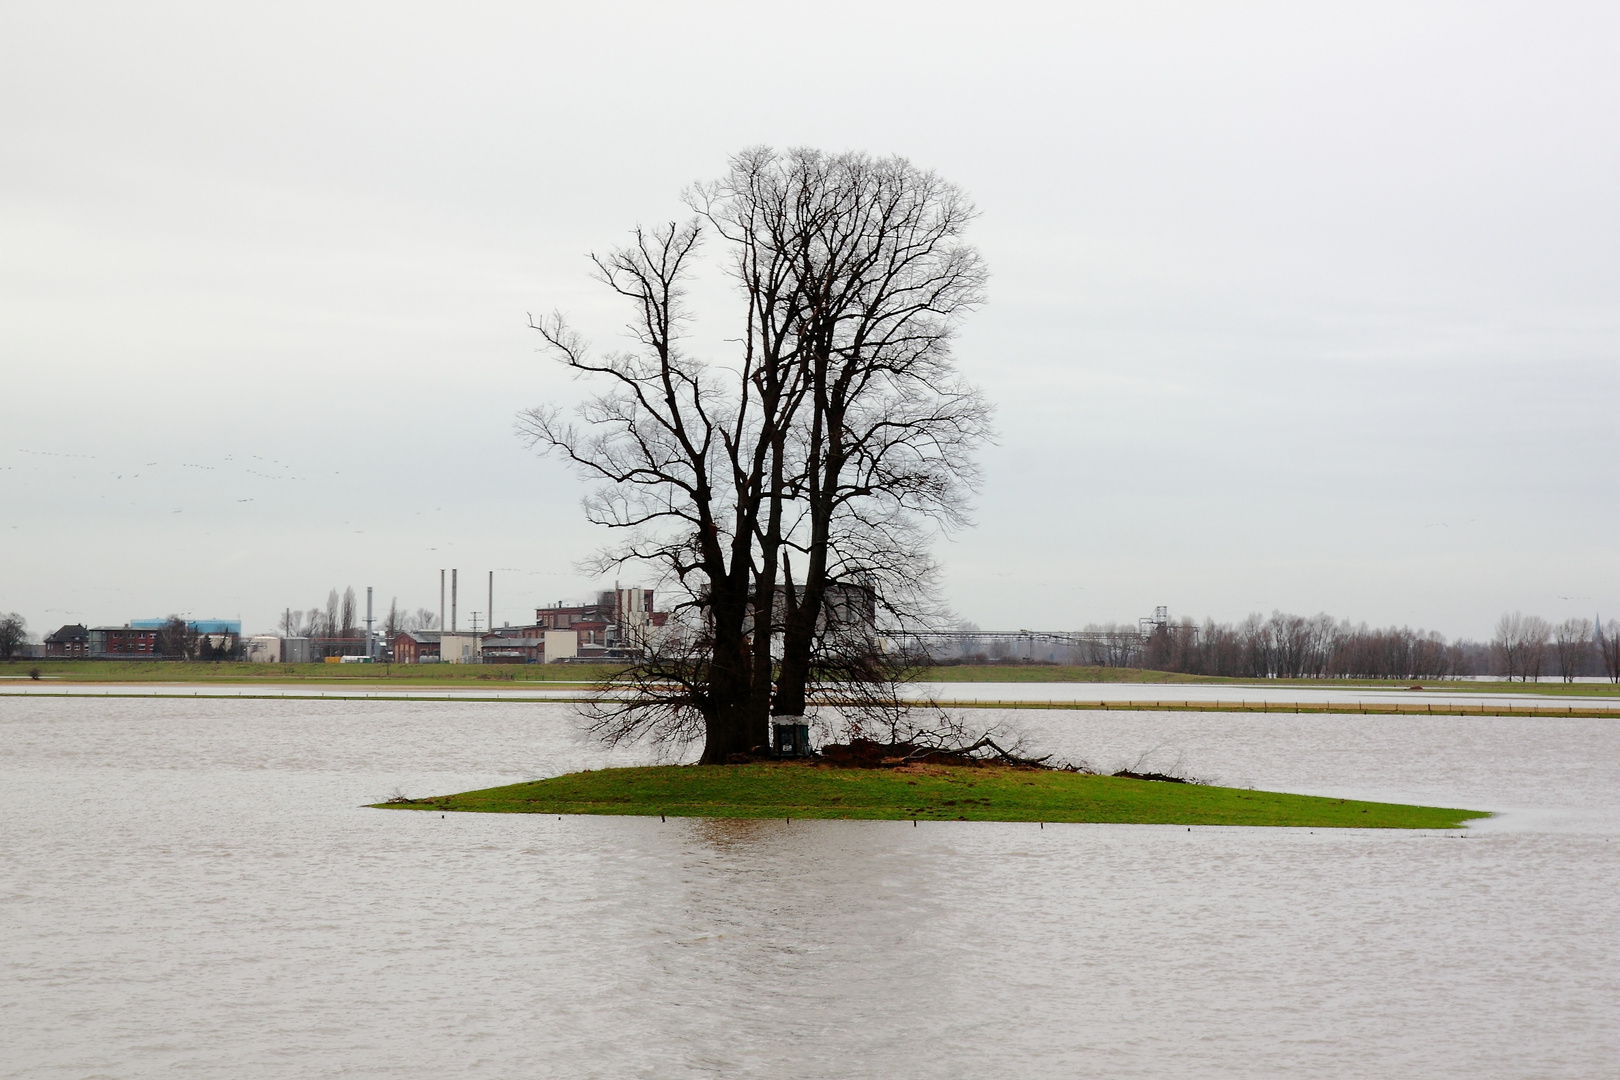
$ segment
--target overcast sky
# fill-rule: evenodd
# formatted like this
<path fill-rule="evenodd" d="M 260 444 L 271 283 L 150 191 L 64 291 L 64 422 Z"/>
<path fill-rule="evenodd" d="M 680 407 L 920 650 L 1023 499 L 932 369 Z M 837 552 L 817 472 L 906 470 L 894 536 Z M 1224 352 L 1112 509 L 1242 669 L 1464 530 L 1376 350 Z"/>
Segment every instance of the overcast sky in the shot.
<path fill-rule="evenodd" d="M 582 523 L 579 480 L 522 449 L 511 428 L 518 408 L 579 394 L 538 352 L 525 313 L 563 309 L 606 345 L 621 319 L 587 278 L 586 253 L 682 212 L 678 193 L 754 143 L 901 154 L 965 187 L 983 212 L 972 234 L 992 270 L 991 303 L 967 323 L 959 358 L 999 408 L 976 527 L 942 545 L 950 602 L 982 627 L 1063 629 L 1152 611 L 1230 619 L 1276 608 L 1485 637 L 1501 611 L 1620 616 L 1620 431 L 1619 10 L 1610 4 L 766 4 L 322 3 L 10 5 L 0 53 L 0 609 L 22 612 L 35 635 L 67 622 L 110 623 L 180 611 L 270 629 L 284 607 L 320 604 L 333 585 L 436 608 L 439 568 L 459 567 L 478 611 L 494 568 L 497 621 L 526 622 L 536 605 L 589 594 L 574 565 L 604 539 Z M 700 295 L 722 330 L 728 298 L 717 281 Z"/>

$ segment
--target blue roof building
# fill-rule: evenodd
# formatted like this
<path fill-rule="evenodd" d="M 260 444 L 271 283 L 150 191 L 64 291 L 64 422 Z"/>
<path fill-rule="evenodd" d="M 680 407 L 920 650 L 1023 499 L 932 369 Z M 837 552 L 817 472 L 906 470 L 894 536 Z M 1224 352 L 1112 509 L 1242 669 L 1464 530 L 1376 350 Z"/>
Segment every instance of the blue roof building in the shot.
<path fill-rule="evenodd" d="M 226 634 L 240 636 L 242 623 L 238 620 L 197 619 L 185 621 L 187 628 L 199 634 L 212 635 Z M 167 618 L 130 620 L 129 627 L 137 629 L 160 629 L 168 623 Z"/>

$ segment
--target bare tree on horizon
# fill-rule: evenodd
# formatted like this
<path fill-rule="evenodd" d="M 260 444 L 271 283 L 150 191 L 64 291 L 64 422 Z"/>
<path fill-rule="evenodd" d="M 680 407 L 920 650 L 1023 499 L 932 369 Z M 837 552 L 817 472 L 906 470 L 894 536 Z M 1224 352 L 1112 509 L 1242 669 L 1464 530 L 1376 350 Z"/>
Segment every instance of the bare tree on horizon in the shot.
<path fill-rule="evenodd" d="M 27 638 L 26 621 L 23 616 L 15 612 L 0 614 L 0 659 L 10 660 Z"/>
<path fill-rule="evenodd" d="M 1583 618 L 1570 618 L 1557 625 L 1553 631 L 1553 641 L 1560 674 L 1566 683 L 1572 682 L 1585 668 L 1592 652 L 1593 630 L 1592 622 Z"/>
<path fill-rule="evenodd" d="M 1600 627 L 1595 627 L 1596 644 L 1603 666 L 1604 672 L 1612 683 L 1620 683 L 1620 621 L 1611 619 Z"/>

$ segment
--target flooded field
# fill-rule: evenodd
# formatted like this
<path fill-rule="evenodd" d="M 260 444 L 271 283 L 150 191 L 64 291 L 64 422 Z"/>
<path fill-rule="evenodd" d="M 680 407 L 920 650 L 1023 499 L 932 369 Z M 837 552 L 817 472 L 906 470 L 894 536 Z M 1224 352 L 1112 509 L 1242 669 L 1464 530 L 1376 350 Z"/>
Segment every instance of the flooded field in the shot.
<path fill-rule="evenodd" d="M 415 797 L 642 759 L 584 743 L 565 704 L 0 697 L 0 779 L 9 819 L 0 836 L 0 1019 L 6 1033 L 0 1076 L 769 1077 L 1594 1077 L 1612 1074 L 1620 1043 L 1620 724 L 1602 719 L 977 711 L 1022 726 L 1032 744 L 1106 768 L 1143 762 L 1234 785 L 1500 810 L 1468 831 L 1437 833 L 958 823 L 743 822 L 386 813 L 361 808 L 398 790 Z"/>

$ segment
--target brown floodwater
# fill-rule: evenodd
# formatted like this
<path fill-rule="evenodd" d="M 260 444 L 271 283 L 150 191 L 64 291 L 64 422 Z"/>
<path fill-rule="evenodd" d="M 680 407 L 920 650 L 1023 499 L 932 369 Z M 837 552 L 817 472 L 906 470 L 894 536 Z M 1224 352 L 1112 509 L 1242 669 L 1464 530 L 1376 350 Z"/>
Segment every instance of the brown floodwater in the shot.
<path fill-rule="evenodd" d="M 1615 1075 L 1620 1056 L 1620 728 L 1607 720 L 1164 713 L 1006 712 L 1034 744 L 1102 767 L 1141 764 L 1240 785 L 1500 810 L 1500 817 L 1449 833 L 964 823 L 760 822 L 431 814 L 363 809 L 399 790 L 415 797 L 646 758 L 644 753 L 607 754 L 580 737 L 569 706 L 532 703 L 0 698 L 0 966 L 0 1077 L 182 1077 L 1594 1077 Z"/>

